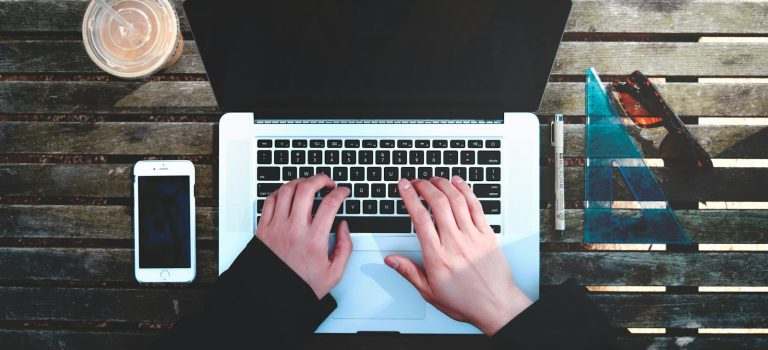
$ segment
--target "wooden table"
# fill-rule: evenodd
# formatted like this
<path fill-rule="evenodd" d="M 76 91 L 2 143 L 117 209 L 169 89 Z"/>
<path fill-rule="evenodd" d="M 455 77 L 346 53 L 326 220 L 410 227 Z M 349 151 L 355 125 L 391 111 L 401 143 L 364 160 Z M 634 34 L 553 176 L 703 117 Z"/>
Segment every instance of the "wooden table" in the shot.
<path fill-rule="evenodd" d="M 631 291 L 594 288 L 591 296 L 617 328 L 622 348 L 768 348 L 768 272 L 768 210 L 768 125 L 768 1 L 655 1 L 633 0 L 604 2 L 576 1 L 541 108 L 542 284 L 545 289 L 573 276 L 591 286 L 655 286 Z M 214 281 L 217 269 L 217 211 L 216 206 L 217 108 L 182 10 L 185 52 L 178 65 L 145 81 L 125 81 L 105 75 L 89 60 L 82 46 L 80 29 L 85 0 L 0 0 L 0 314 L 0 349 L 104 349 L 143 347 L 180 317 L 196 309 L 206 288 Z M 667 79 L 659 88 L 710 154 L 720 160 L 713 174 L 681 185 L 673 183 L 664 169 L 654 169 L 685 228 L 698 245 L 691 247 L 606 246 L 582 244 L 583 167 L 584 68 L 595 65 L 601 74 L 618 76 L 639 69 L 648 75 Z M 131 220 L 131 164 L 142 159 L 190 159 L 197 165 L 198 278 L 189 286 L 141 286 L 134 280 Z M 490 344 L 481 336 L 315 336 L 306 348 L 334 345 L 353 348 L 419 348 L 431 343 L 446 348 L 484 348 Z M 555 112 L 567 114 L 566 155 L 571 166 L 566 169 L 569 232 L 564 237 L 552 234 L 552 159 L 548 124 Z M 647 157 L 657 157 L 661 133 L 649 129 L 643 151 Z M 743 37 L 758 37 L 764 41 L 700 41 L 700 37 Z M 699 286 L 762 287 L 757 289 L 706 291 Z M 734 159 L 759 160 L 748 167 L 735 167 Z M 734 334 L 717 334 L 727 328 L 737 328 Z M 748 334 L 750 328 L 762 328 L 763 334 Z M 728 125 L 708 125 L 718 120 Z"/>

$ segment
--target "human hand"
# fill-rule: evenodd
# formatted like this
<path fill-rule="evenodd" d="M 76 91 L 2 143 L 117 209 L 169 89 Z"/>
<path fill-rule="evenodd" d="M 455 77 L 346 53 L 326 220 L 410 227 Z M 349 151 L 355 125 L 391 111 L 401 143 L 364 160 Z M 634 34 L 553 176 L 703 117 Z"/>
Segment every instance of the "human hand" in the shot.
<path fill-rule="evenodd" d="M 468 185 L 461 178 L 454 176 L 450 182 L 443 178 L 409 181 L 402 178 L 398 184 L 400 195 L 404 201 L 422 248 L 424 264 L 424 271 L 405 256 L 388 255 L 384 261 L 415 286 L 425 300 L 454 319 L 471 323 L 487 335 L 491 336 L 530 305 L 532 301 L 516 286 L 505 256 L 498 243 L 494 233 L 486 221 L 481 204 Z M 420 194 L 431 208 L 437 228 L 429 213 L 418 198 Z"/>
<path fill-rule="evenodd" d="M 337 229 L 336 244 L 329 257 L 328 250 L 329 235 L 337 210 L 350 192 L 347 187 L 337 187 L 325 196 L 313 218 L 311 213 L 316 192 L 322 189 L 335 187 L 334 182 L 324 174 L 319 174 L 309 178 L 293 180 L 285 184 L 266 198 L 255 235 L 308 284 L 320 300 L 339 283 L 350 256 L 352 248 L 348 224 L 344 221 L 340 222 Z"/>

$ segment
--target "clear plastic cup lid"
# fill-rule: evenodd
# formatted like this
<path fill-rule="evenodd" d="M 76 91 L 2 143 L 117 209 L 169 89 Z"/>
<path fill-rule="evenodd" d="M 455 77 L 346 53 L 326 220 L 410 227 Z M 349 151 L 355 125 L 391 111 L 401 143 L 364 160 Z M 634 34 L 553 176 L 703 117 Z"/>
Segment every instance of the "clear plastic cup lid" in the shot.
<path fill-rule="evenodd" d="M 178 19 L 170 2 L 166 0 L 106 0 L 131 26 L 126 26 L 93 0 L 86 10 L 83 22 L 83 38 L 86 50 L 93 61 L 106 72 L 123 78 L 136 78 L 150 75 L 162 69 L 172 57 L 180 35 Z"/>

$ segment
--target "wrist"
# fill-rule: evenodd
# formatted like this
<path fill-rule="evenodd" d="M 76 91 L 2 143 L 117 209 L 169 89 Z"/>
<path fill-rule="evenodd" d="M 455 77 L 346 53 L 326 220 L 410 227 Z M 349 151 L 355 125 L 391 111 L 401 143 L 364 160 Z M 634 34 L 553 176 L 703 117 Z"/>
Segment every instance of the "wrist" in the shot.
<path fill-rule="evenodd" d="M 483 333 L 490 337 L 492 336 L 531 305 L 533 303 L 520 289 L 515 286 L 510 294 L 502 300 L 499 300 L 500 304 L 496 307 L 494 311 L 489 314 L 489 319 L 478 327 Z"/>

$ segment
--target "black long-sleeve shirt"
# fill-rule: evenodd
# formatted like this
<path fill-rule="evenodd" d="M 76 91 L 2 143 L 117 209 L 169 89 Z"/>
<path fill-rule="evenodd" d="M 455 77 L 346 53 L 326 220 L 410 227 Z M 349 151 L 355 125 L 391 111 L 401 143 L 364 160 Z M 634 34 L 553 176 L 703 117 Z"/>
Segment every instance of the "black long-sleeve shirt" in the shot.
<path fill-rule="evenodd" d="M 207 295 L 202 314 L 180 320 L 154 344 L 157 349 L 281 349 L 297 348 L 326 318 L 337 306 L 330 293 L 319 301 L 309 286 L 267 247 L 259 239 L 253 238 L 227 271 L 222 274 Z M 613 333 L 610 325 L 601 313 L 588 299 L 584 288 L 570 280 L 543 296 L 494 335 L 492 341 L 498 349 L 605 349 L 610 347 L 613 341 Z"/>

